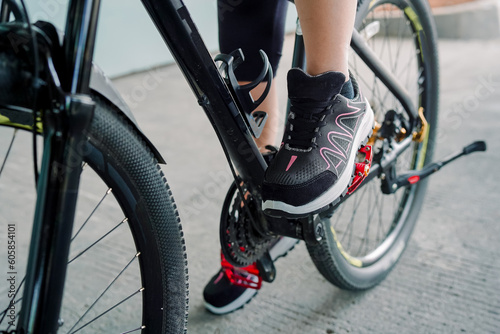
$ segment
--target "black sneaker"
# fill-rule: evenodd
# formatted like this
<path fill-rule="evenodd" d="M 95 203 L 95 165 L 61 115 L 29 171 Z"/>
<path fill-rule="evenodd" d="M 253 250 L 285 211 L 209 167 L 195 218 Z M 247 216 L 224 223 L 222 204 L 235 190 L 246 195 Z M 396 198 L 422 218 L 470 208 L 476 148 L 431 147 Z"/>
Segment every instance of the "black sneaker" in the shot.
<path fill-rule="evenodd" d="M 205 307 L 211 312 L 218 315 L 227 314 L 241 308 L 255 296 L 260 288 L 262 280 L 258 274 L 258 270 L 255 265 L 243 268 L 235 268 L 223 260 L 222 267 L 220 271 L 209 281 L 204 290 L 203 294 L 205 301 Z M 282 237 L 272 246 L 269 252 L 273 261 L 280 257 L 284 256 L 298 243 L 297 239 Z"/>
<path fill-rule="evenodd" d="M 360 146 L 364 144 L 372 133 L 374 118 L 373 112 L 369 104 L 361 94 L 355 79 L 351 76 L 354 93 L 354 99 L 348 99 L 340 94 L 345 78 L 341 72 L 329 72 L 316 76 L 311 76 L 298 69 L 291 69 L 288 74 L 288 92 L 291 103 L 291 108 L 282 145 L 266 172 L 262 192 L 264 212 L 272 216 L 283 216 L 295 218 L 322 211 L 346 192 L 351 181 L 354 170 L 356 155 Z"/>

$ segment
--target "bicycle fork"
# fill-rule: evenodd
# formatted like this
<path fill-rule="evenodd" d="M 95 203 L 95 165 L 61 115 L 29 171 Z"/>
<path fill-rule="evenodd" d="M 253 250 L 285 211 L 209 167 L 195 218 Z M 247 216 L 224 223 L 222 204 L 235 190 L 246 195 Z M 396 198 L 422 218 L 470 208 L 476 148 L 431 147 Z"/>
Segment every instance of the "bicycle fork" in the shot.
<path fill-rule="evenodd" d="M 52 66 L 53 89 L 59 102 L 44 112 L 43 118 L 44 140 L 44 150 L 37 190 L 37 200 L 23 296 L 23 301 L 16 333 L 26 334 L 39 333 L 56 333 L 61 324 L 59 317 L 62 301 L 72 231 L 84 151 L 86 141 L 85 130 L 90 125 L 95 105 L 88 93 L 97 22 L 100 0 L 72 0 L 69 6 L 68 21 L 63 48 L 64 70 L 58 74 Z M 53 61 L 49 53 L 46 60 L 48 64 Z"/>
<path fill-rule="evenodd" d="M 45 115 L 44 153 L 37 192 L 38 194 L 36 206 L 26 278 L 26 284 L 23 296 L 22 308 L 18 325 L 18 333 L 53 333 L 57 331 L 68 258 L 73 221 L 75 212 L 82 161 L 81 149 L 84 142 L 83 130 L 89 123 L 93 114 L 94 104 L 90 97 L 76 95 L 68 98 L 67 110 L 54 110 Z M 59 117 L 63 113 L 67 113 L 70 117 Z"/>

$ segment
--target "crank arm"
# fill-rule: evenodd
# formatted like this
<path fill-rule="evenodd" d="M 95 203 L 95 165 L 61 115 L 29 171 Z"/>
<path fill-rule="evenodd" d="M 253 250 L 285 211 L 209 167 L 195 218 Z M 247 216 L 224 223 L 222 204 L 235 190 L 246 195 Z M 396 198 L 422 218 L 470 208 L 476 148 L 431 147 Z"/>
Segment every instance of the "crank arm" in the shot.
<path fill-rule="evenodd" d="M 316 244 L 321 241 L 324 236 L 324 227 L 319 215 L 310 216 L 296 219 L 290 219 L 283 217 L 278 218 L 276 217 L 267 217 L 267 223 L 266 230 L 268 231 L 273 235 L 280 235 L 302 240 L 309 244 Z"/>
<path fill-rule="evenodd" d="M 475 141 L 462 149 L 461 151 L 453 154 L 449 156 L 441 161 L 438 161 L 426 166 L 422 169 L 417 171 L 412 171 L 408 173 L 403 174 L 397 177 L 391 187 L 389 187 L 392 193 L 397 191 L 399 188 L 408 186 L 416 183 L 426 178 L 434 173 L 438 171 L 444 166 L 450 163 L 463 156 L 467 155 L 471 153 L 476 152 L 486 151 L 486 143 L 483 141 Z"/>

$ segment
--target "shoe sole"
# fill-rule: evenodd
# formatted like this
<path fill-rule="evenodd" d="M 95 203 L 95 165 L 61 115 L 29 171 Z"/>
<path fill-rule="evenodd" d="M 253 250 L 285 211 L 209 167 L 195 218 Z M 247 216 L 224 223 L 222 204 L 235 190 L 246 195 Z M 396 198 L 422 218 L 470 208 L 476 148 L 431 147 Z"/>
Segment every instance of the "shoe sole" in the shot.
<path fill-rule="evenodd" d="M 223 307 L 216 307 L 206 302 L 205 303 L 205 308 L 212 313 L 218 315 L 222 315 L 230 313 L 240 309 L 244 307 L 244 305 L 251 301 L 257 294 L 259 290 L 248 288 L 238 298 L 231 303 Z"/>
<path fill-rule="evenodd" d="M 263 202 L 262 208 L 265 214 L 274 217 L 299 218 L 304 217 L 324 211 L 332 204 L 339 201 L 341 196 L 345 195 L 353 178 L 353 174 L 348 172 L 349 167 L 347 166 L 340 178 L 331 188 L 314 200 L 306 204 L 299 206 L 295 206 L 279 201 L 274 201 L 270 200 Z M 357 147 L 357 149 L 353 148 L 348 161 L 352 161 L 354 167 L 355 158 L 360 147 L 365 144 L 373 132 L 374 113 L 367 101 L 367 109 L 362 121 L 360 128 L 353 142 L 353 147 Z M 356 169 L 350 168 L 354 171 Z"/>
<path fill-rule="evenodd" d="M 250 302 L 257 294 L 259 290 L 248 288 L 241 296 L 231 303 L 223 307 L 216 307 L 206 302 L 204 304 L 206 309 L 212 313 L 216 315 L 223 315 L 228 314 L 243 308 L 246 304 Z M 296 245 L 300 242 L 299 240 L 287 237 L 283 237 L 270 251 L 270 255 L 273 262 L 282 257 L 285 257 L 290 251 L 294 249 Z"/>

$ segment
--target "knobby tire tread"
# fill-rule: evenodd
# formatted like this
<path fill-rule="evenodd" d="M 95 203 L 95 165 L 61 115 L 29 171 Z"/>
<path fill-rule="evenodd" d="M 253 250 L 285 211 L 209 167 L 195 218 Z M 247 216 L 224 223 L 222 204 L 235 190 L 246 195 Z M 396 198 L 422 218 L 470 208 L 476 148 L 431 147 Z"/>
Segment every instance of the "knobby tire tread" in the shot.
<path fill-rule="evenodd" d="M 131 192 L 138 198 L 137 207 L 131 209 L 136 211 L 138 217 L 150 222 L 150 225 L 144 224 L 142 229 L 151 228 L 155 240 L 152 244 L 156 245 L 161 269 L 161 278 L 163 289 L 163 328 L 162 333 L 186 333 L 188 306 L 188 277 L 186 247 L 178 212 L 168 183 L 153 154 L 131 124 L 106 100 L 99 96 L 95 96 L 96 110 L 92 124 L 89 130 L 90 143 L 103 153 L 103 159 L 109 159 L 116 169 L 127 175 L 122 176 L 130 183 Z M 144 268 L 151 275 L 160 268 Z M 107 171 L 97 171 L 105 181 Z M 146 328 L 145 333 L 155 333 L 155 329 L 151 330 Z M 161 292 L 153 291 L 154 295 Z"/>

